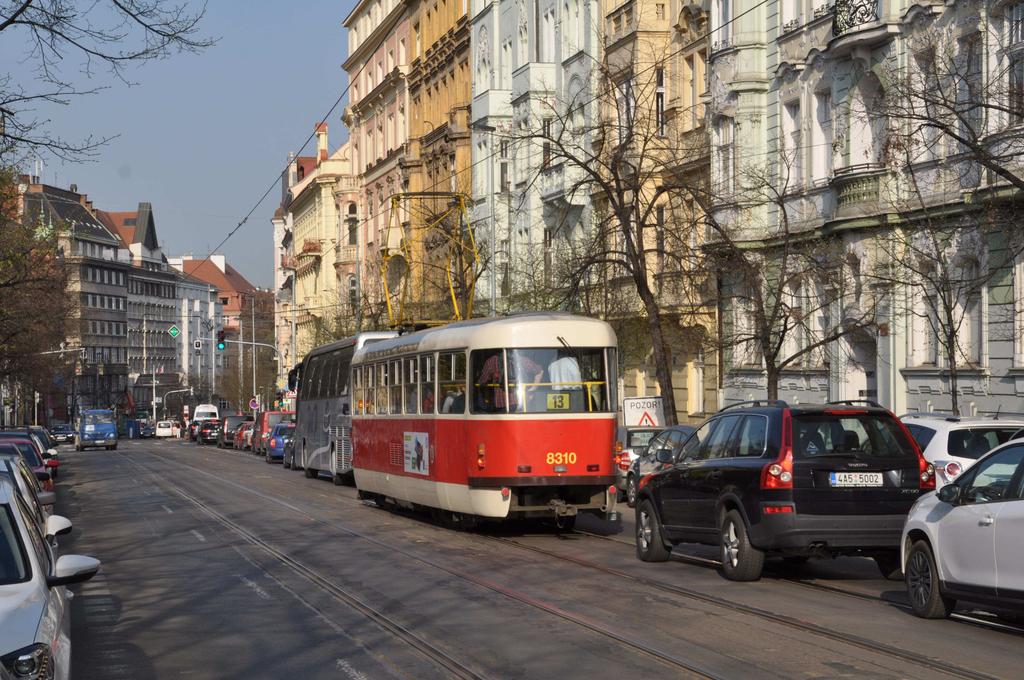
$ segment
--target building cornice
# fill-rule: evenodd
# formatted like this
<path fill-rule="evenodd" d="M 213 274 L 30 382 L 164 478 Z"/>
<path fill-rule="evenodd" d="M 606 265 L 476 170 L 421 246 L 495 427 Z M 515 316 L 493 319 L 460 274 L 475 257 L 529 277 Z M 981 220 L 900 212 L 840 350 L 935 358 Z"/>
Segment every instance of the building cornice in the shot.
<path fill-rule="evenodd" d="M 388 16 L 363 40 L 354 52 L 347 56 L 341 67 L 348 72 L 361 61 L 365 61 L 367 57 L 381 45 L 387 37 L 391 35 L 393 29 L 405 14 L 407 9 L 405 1 L 398 3 Z M 343 24 L 350 31 L 349 22 L 361 8 L 368 4 L 371 0 L 363 0 L 356 7 Z"/>

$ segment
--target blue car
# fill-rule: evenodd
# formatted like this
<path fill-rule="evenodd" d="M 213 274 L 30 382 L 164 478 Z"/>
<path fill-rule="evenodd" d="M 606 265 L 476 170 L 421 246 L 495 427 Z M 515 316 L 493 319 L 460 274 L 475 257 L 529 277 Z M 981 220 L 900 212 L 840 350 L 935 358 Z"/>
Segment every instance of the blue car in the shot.
<path fill-rule="evenodd" d="M 295 426 L 294 422 L 284 422 L 274 426 L 267 441 L 265 460 L 268 464 L 277 461 L 283 461 L 284 457 L 285 447 L 292 440 L 294 432 Z"/>

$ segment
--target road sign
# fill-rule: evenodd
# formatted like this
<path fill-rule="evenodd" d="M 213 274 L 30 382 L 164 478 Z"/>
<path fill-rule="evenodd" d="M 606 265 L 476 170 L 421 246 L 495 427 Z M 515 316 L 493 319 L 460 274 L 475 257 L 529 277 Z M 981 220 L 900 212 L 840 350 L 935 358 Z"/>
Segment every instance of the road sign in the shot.
<path fill-rule="evenodd" d="M 171 335 L 172 338 L 177 338 L 180 333 L 179 328 L 175 325 L 172 324 L 166 331 Z"/>
<path fill-rule="evenodd" d="M 259 402 L 258 397 L 255 396 L 250 399 L 249 404 L 249 408 L 253 410 L 257 409 L 259 406 Z"/>
<path fill-rule="evenodd" d="M 623 399 L 623 424 L 627 427 L 662 427 L 664 422 L 662 397 L 635 397 Z"/>
<path fill-rule="evenodd" d="M 196 340 L 193 342 L 193 346 L 196 350 L 200 350 L 202 346 L 202 342 L 200 340 Z"/>

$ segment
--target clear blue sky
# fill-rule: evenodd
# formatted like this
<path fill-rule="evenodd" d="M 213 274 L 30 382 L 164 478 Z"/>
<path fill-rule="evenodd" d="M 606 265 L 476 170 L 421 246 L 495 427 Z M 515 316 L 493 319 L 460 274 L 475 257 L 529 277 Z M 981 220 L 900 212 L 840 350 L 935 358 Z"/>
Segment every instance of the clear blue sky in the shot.
<path fill-rule="evenodd" d="M 206 255 L 244 216 L 285 165 L 289 151 L 296 151 L 348 82 L 341 67 L 346 52 L 345 31 L 341 24 L 355 0 L 286 2 L 270 0 L 213 0 L 209 4 L 203 34 L 220 38 L 216 46 L 199 55 L 182 54 L 134 68 L 127 76 L 136 84 L 130 87 L 102 76 L 95 81 L 110 87 L 100 94 L 73 99 L 67 108 L 40 109 L 37 116 L 51 119 L 53 131 L 72 140 L 88 136 L 121 135 L 102 150 L 96 162 L 69 164 L 46 158 L 42 181 L 64 187 L 74 182 L 100 208 L 113 211 L 134 210 L 140 201 L 152 202 L 158 234 L 166 254 Z M 281 198 L 277 187 L 247 223 L 220 251 L 255 285 L 273 285 L 271 217 Z M 341 104 L 328 120 L 331 151 L 345 138 Z M 13 45 L 9 43 L 0 48 L 0 57 L 8 61 Z"/>

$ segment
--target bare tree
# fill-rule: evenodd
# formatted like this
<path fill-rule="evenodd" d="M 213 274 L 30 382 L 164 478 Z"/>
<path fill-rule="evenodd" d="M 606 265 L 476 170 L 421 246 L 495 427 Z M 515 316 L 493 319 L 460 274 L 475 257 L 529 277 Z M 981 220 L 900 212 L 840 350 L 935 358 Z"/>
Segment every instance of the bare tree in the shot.
<path fill-rule="evenodd" d="M 34 75 L 31 83 L 22 82 L 11 73 L 0 74 L 0 158 L 32 152 L 47 152 L 58 157 L 73 159 L 92 156 L 108 138 L 87 137 L 81 140 L 69 140 L 48 128 L 48 122 L 40 111 L 49 105 L 68 105 L 73 98 L 98 92 L 103 88 L 80 83 L 92 81 L 99 68 L 127 84 L 127 71 L 132 65 L 165 57 L 176 52 L 199 52 L 215 43 L 199 34 L 200 23 L 205 14 L 205 4 L 194 10 L 188 4 L 158 0 L 111 0 L 92 2 L 72 0 L 0 0 L 0 38 L 8 47 L 13 43 L 24 50 L 24 57 L 18 65 Z M 79 69 L 77 74 L 68 73 L 70 63 Z"/>

